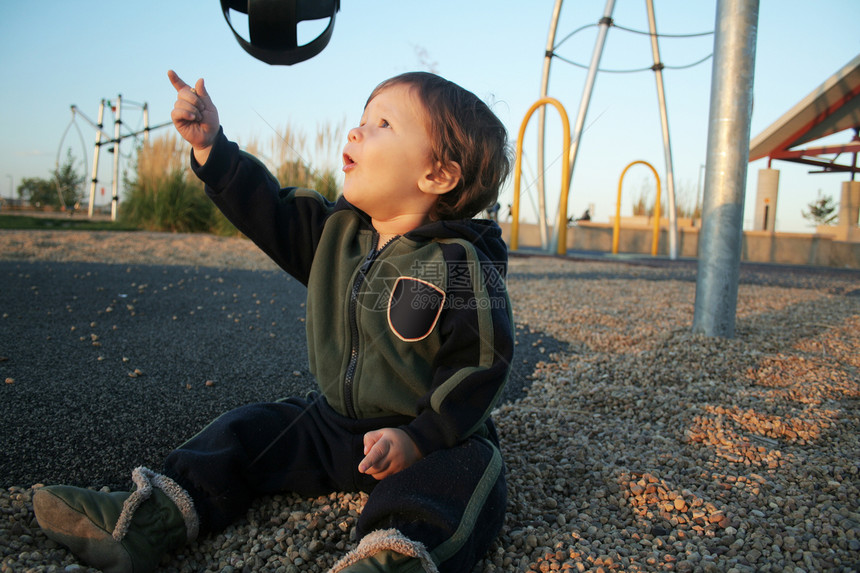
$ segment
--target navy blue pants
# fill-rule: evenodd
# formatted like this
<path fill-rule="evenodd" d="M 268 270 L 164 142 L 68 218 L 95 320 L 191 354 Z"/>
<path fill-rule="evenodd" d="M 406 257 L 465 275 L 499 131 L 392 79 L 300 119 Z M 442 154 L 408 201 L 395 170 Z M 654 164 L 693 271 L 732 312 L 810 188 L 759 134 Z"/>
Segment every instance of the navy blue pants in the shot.
<path fill-rule="evenodd" d="M 503 525 L 506 502 L 506 490 L 503 465 L 492 423 L 488 421 L 487 430 L 452 448 L 434 452 L 402 471 L 379 481 L 356 470 L 363 456 L 363 435 L 370 430 L 399 426 L 409 421 L 400 417 L 354 420 L 337 414 L 320 395 L 310 395 L 308 400 L 292 399 L 280 402 L 253 404 L 227 412 L 166 457 L 164 473 L 182 485 L 192 496 L 204 531 L 217 532 L 244 515 L 255 497 L 287 491 L 314 497 L 338 491 L 365 491 L 370 495 L 357 524 L 359 538 L 374 530 L 396 528 L 409 538 L 425 544 L 442 572 L 468 572 L 483 556 Z"/>

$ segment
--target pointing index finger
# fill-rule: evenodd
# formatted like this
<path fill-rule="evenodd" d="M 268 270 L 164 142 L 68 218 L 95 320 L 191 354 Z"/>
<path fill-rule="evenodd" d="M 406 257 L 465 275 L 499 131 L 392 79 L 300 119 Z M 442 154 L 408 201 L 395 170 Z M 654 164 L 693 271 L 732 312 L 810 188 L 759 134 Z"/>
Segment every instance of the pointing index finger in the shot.
<path fill-rule="evenodd" d="M 178 93 L 184 88 L 189 87 L 173 70 L 168 70 L 168 76 L 171 83 Z"/>

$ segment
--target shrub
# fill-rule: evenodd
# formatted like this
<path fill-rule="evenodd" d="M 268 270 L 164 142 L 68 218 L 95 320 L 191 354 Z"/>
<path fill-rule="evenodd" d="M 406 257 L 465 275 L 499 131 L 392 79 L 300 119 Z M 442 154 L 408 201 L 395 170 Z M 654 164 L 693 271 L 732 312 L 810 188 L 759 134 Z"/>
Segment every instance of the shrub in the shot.
<path fill-rule="evenodd" d="M 147 230 L 182 232 L 209 232 L 213 225 L 215 208 L 204 194 L 202 183 L 188 169 L 188 151 L 177 135 L 169 134 L 152 141 L 139 149 L 136 168 L 136 178 L 128 183 L 128 195 L 120 212 L 123 221 Z"/>
<path fill-rule="evenodd" d="M 807 209 L 801 211 L 802 216 L 810 222 L 812 226 L 826 226 L 831 225 L 838 219 L 836 214 L 837 206 L 832 196 L 822 194 L 819 188 L 817 200 L 808 204 Z"/>
<path fill-rule="evenodd" d="M 125 203 L 122 213 L 122 220 L 147 230 L 154 230 L 180 232 L 205 232 L 211 228 L 214 208 L 203 192 L 203 184 L 187 180 L 184 171 L 176 170 L 155 180 L 139 180 L 131 184 L 129 196 Z"/>
<path fill-rule="evenodd" d="M 271 141 L 271 153 L 275 167 L 272 172 L 281 184 L 312 189 L 334 202 L 341 192 L 337 176 L 337 167 L 340 156 L 339 150 L 344 138 L 345 122 L 334 124 L 318 125 L 316 135 L 313 139 L 313 149 L 310 151 L 306 136 L 292 128 L 289 124 L 275 133 Z M 245 148 L 252 153 L 257 154 L 258 146 L 250 145 Z M 315 158 L 313 164 L 305 158 Z"/>
<path fill-rule="evenodd" d="M 239 235 L 239 231 L 214 206 L 205 195 L 204 186 L 190 170 L 188 145 L 176 134 L 168 133 L 149 142 L 138 149 L 137 160 L 134 170 L 134 179 L 126 181 L 127 195 L 120 210 L 122 222 L 147 230 L 182 232 L 211 232 L 222 236 Z M 245 150 L 263 160 L 281 184 L 314 189 L 333 201 L 341 194 L 336 169 L 331 166 L 332 157 L 340 157 L 332 151 L 341 140 L 344 127 L 328 125 L 318 128 L 314 144 L 316 157 L 323 157 L 322 168 L 314 168 L 306 159 L 306 137 L 288 126 L 272 137 L 269 147 L 265 150 L 253 139 L 244 146 Z"/>

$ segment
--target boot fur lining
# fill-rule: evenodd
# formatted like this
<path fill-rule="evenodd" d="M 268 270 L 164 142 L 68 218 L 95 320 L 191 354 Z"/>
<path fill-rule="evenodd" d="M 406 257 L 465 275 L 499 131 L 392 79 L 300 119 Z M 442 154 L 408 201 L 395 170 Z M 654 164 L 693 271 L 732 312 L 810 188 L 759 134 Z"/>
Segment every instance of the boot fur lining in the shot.
<path fill-rule="evenodd" d="M 418 559 L 421 563 L 426 573 L 438 573 L 438 569 L 429 553 L 423 544 L 408 538 L 396 529 L 376 530 L 366 535 L 355 549 L 348 553 L 332 567 L 329 573 L 337 573 L 361 560 L 372 556 L 380 551 L 387 550 Z"/>
<path fill-rule="evenodd" d="M 172 479 L 142 466 L 133 470 L 132 477 L 137 489 L 125 500 L 122 511 L 118 519 L 112 535 L 116 541 L 121 541 L 125 536 L 131 523 L 134 513 L 141 504 L 151 497 L 153 486 L 162 490 L 177 507 L 183 517 L 186 528 L 186 537 L 188 542 L 195 540 L 199 530 L 199 521 L 190 495 Z"/>

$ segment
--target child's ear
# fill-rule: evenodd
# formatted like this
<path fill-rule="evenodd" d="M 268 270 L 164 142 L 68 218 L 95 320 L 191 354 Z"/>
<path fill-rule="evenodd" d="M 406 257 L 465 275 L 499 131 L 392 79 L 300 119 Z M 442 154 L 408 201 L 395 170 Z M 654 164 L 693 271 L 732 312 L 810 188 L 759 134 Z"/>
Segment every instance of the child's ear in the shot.
<path fill-rule="evenodd" d="M 459 183 L 462 177 L 461 168 L 457 162 L 452 161 L 445 163 L 437 162 L 433 170 L 427 173 L 419 183 L 419 187 L 423 192 L 436 195 L 441 195 L 454 189 Z"/>

